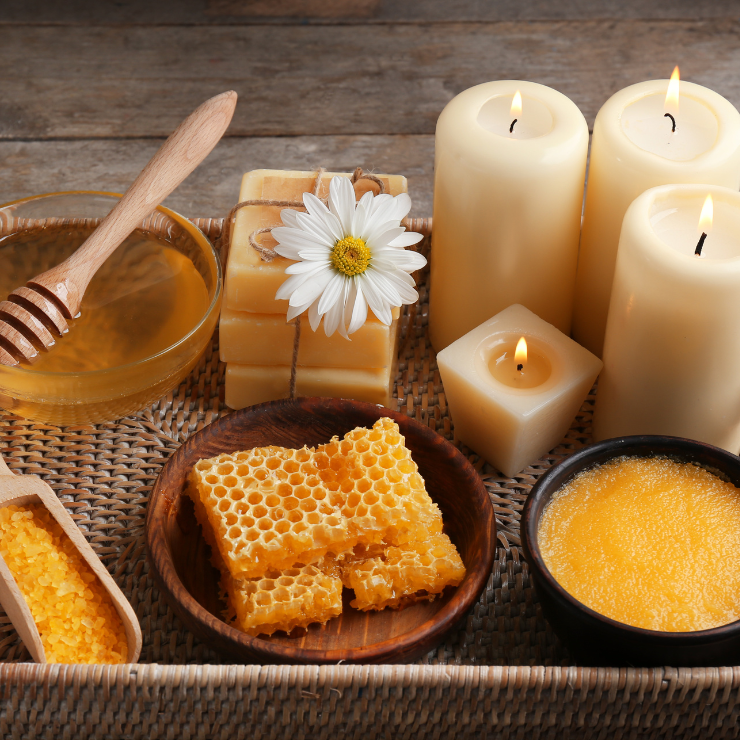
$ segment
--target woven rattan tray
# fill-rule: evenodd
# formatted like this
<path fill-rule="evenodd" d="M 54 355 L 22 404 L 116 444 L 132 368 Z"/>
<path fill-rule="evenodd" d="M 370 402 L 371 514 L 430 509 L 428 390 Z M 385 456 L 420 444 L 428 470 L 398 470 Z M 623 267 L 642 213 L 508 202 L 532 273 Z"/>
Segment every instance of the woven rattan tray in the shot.
<path fill-rule="evenodd" d="M 559 448 L 510 480 L 470 454 L 489 491 L 497 516 L 499 549 L 489 581 L 476 606 L 448 640 L 414 666 L 231 666 L 184 629 L 153 585 L 146 562 L 143 529 L 148 494 L 162 465 L 185 438 L 228 411 L 223 404 L 223 365 L 219 363 L 216 336 L 199 365 L 180 389 L 133 417 L 97 426 L 54 428 L 7 415 L 0 416 L 0 449 L 12 470 L 42 477 L 58 494 L 133 605 L 145 635 L 140 664 L 131 666 L 41 666 L 25 662 L 30 659 L 5 615 L 0 612 L 0 736 L 18 738 L 281 738 L 453 738 L 468 737 L 567 738 L 648 737 L 695 738 L 738 737 L 740 668 L 648 669 L 578 668 L 542 617 L 519 547 L 519 519 L 524 500 L 535 481 L 551 465 L 589 441 L 593 397 L 588 398 Z M 420 275 L 420 304 L 405 311 L 396 386 L 399 410 L 455 440 L 433 351 L 425 337 L 428 306 L 428 269 Z M 221 219 L 200 219 L 195 222 L 214 241 L 221 235 Z M 417 218 L 410 227 L 427 235 L 421 247 L 429 257 L 431 222 Z"/>

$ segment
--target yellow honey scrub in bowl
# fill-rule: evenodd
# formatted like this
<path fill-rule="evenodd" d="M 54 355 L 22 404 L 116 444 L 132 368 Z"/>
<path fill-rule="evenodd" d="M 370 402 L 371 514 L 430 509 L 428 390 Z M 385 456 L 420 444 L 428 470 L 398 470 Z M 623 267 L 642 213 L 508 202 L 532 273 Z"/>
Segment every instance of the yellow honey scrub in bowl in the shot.
<path fill-rule="evenodd" d="M 658 436 L 617 438 L 586 447 L 550 470 L 534 487 L 525 508 L 522 526 L 524 547 L 545 616 L 583 662 L 639 665 L 727 665 L 737 663 L 740 650 L 740 459 L 724 450 L 690 440 Z"/>
<path fill-rule="evenodd" d="M 108 259 L 93 278 L 83 300 L 79 319 L 70 322 L 70 331 L 48 352 L 42 352 L 34 364 L 0 368 L 0 407 L 27 418 L 59 425 L 96 422 L 118 418 L 143 408 L 176 387 L 195 364 L 211 338 L 221 301 L 221 273 L 217 256 L 207 238 L 185 218 L 160 206 Z M 74 252 L 113 206 L 118 195 L 92 192 L 72 192 L 33 197 L 0 207 L 0 300 L 32 277 L 57 264 Z"/>

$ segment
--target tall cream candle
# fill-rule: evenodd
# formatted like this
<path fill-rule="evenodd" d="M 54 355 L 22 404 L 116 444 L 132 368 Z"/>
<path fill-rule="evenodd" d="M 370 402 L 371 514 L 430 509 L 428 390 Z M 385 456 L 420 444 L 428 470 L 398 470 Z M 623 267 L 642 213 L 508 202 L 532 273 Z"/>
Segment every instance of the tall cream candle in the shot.
<path fill-rule="evenodd" d="M 595 440 L 631 434 L 662 434 L 686 437 L 714 444 L 737 454 L 740 450 L 740 271 L 740 192 L 709 185 L 670 185 L 650 189 L 636 199 L 625 214 L 619 245 L 604 346 L 604 368 L 599 382 L 594 419 Z M 707 194 L 713 200 L 713 225 L 707 225 Z M 702 245 L 700 257 L 694 254 L 700 241 Z M 699 217 L 704 208 L 705 212 L 702 225 Z"/>
<path fill-rule="evenodd" d="M 740 115 L 731 103 L 713 91 L 693 83 L 681 82 L 678 101 L 667 97 L 669 80 L 652 80 L 625 88 L 610 98 L 599 111 L 594 126 L 583 227 L 577 276 L 573 323 L 573 338 L 596 354 L 601 355 L 618 241 L 624 215 L 631 202 L 648 188 L 671 183 L 709 183 L 737 189 L 740 184 Z"/>
<path fill-rule="evenodd" d="M 583 116 L 572 101 L 546 86 L 522 81 L 489 82 L 464 91 L 446 106 L 438 120 L 435 144 L 434 232 L 432 246 L 429 328 L 432 343 L 437 352 L 511 304 L 520 303 L 568 335 L 570 326 L 589 130 Z M 517 108 L 516 93 L 520 93 L 521 109 Z"/>

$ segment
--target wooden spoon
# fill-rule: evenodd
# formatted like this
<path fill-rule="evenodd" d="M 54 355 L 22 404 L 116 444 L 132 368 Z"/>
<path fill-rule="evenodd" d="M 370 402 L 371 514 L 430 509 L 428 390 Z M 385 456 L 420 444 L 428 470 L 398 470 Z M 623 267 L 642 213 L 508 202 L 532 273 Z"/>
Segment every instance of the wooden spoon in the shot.
<path fill-rule="evenodd" d="M 39 355 L 39 348 L 47 350 L 55 343 L 55 335 L 61 336 L 69 330 L 67 319 L 75 318 L 79 313 L 81 300 L 92 277 L 110 255 L 145 217 L 184 180 L 210 152 L 223 135 L 231 120 L 237 100 L 236 92 L 228 91 L 206 101 L 181 123 L 149 162 L 116 205 L 79 249 L 62 263 L 30 280 L 25 287 L 18 288 L 0 304 L 0 364 L 14 366 L 22 361 L 31 362 Z"/>
<path fill-rule="evenodd" d="M 142 645 L 142 636 L 138 620 L 131 606 L 53 491 L 43 480 L 32 476 L 19 476 L 12 474 L 0 455 L 0 507 L 11 505 L 23 506 L 41 503 L 55 519 L 107 591 L 124 626 L 128 645 L 127 663 L 134 663 L 138 660 Z M 37 627 L 27 603 L 4 559 L 0 555 L 0 603 L 35 661 L 39 663 L 47 663 L 45 653 Z"/>

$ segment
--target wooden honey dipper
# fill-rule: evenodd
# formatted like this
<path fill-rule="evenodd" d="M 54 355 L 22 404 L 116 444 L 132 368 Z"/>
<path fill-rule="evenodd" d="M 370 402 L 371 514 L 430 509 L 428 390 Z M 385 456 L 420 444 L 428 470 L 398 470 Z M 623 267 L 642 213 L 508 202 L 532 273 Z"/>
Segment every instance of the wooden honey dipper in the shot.
<path fill-rule="evenodd" d="M 82 299 L 91 279 L 105 261 L 144 218 L 152 211 L 185 179 L 210 152 L 223 135 L 231 120 L 237 100 L 236 92 L 228 91 L 207 100 L 180 124 L 144 168 L 119 201 L 86 241 L 65 261 L 30 280 L 25 286 L 15 290 L 0 305 L 0 365 L 15 366 L 23 361 L 31 362 L 39 355 L 39 349 L 47 350 L 55 344 L 55 335 L 61 337 L 69 331 L 67 320 L 78 316 Z"/>

